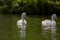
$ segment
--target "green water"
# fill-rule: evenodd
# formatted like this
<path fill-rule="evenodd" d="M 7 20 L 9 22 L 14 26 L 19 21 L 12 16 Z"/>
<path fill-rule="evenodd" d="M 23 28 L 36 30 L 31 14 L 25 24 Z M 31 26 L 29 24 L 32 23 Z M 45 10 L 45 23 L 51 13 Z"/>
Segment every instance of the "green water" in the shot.
<path fill-rule="evenodd" d="M 0 40 L 20 40 L 19 33 L 18 32 L 18 28 L 16 23 L 18 19 L 19 20 L 20 19 L 19 15 L 12 15 L 4 14 L 0 14 Z M 46 40 L 42 37 L 41 30 L 42 32 L 41 27 L 41 21 L 45 19 L 43 16 L 43 18 L 41 17 L 31 17 L 29 16 L 26 18 L 27 22 L 27 28 L 26 33 L 27 31 L 26 38 L 25 40 Z M 57 29 L 57 40 L 60 40 L 60 18 L 58 17 L 56 21 L 57 21 L 57 27 L 56 25 Z M 49 38 L 48 37 L 48 39 L 49 39 Z"/>

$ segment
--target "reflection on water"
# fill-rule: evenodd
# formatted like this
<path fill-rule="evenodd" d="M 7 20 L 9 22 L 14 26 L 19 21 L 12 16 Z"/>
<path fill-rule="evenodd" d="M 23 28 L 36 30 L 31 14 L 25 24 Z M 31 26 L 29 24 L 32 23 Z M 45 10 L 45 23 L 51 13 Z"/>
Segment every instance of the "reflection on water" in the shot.
<path fill-rule="evenodd" d="M 42 34 L 44 39 L 47 40 L 56 40 L 56 27 L 51 27 L 49 30 L 45 29 L 42 27 Z"/>

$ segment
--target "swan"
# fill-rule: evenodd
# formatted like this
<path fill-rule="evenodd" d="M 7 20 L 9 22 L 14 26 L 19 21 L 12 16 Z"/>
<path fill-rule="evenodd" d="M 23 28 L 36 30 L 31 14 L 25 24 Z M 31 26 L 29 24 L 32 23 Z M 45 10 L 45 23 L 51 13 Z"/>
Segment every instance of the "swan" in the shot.
<path fill-rule="evenodd" d="M 23 25 L 25 28 L 27 23 L 25 19 L 26 17 L 26 13 L 22 13 L 21 18 L 21 19 L 17 21 L 18 28 L 22 28 Z"/>
<path fill-rule="evenodd" d="M 56 22 L 55 19 L 57 18 L 56 14 L 54 14 L 51 16 L 51 20 L 46 19 L 48 20 L 43 20 L 42 23 L 42 27 L 45 29 L 43 30 L 48 30 L 52 27 L 51 26 L 55 27 L 56 26 Z M 52 28 L 51 30 L 53 30 Z"/>
<path fill-rule="evenodd" d="M 25 11 L 23 14 L 22 12 L 21 19 L 17 21 L 17 25 L 20 33 L 21 40 L 25 38 L 26 32 L 26 27 L 27 21 L 25 20 L 26 16 L 26 15 Z"/>
<path fill-rule="evenodd" d="M 54 14 L 51 16 L 51 20 L 47 20 L 49 19 L 42 21 L 42 33 L 46 36 L 47 36 L 47 32 L 49 31 L 46 30 L 51 30 L 51 38 L 52 40 L 56 40 L 55 36 L 56 38 L 56 23 L 55 19 L 57 18 L 56 14 Z"/>

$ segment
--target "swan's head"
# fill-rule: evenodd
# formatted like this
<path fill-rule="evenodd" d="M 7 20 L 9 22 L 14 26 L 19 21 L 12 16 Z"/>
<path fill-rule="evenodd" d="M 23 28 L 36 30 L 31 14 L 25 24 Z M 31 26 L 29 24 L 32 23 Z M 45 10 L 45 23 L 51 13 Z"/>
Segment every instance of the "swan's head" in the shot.
<path fill-rule="evenodd" d="M 26 18 L 26 13 L 24 13 L 26 12 L 22 13 L 21 18 L 22 19 Z"/>
<path fill-rule="evenodd" d="M 57 18 L 56 14 L 53 14 L 52 17 L 52 19 L 56 19 Z"/>

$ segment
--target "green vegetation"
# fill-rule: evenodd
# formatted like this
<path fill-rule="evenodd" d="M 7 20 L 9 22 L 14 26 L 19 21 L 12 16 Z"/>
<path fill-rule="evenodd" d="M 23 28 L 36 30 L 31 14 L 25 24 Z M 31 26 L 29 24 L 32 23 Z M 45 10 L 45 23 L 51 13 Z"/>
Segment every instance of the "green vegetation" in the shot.
<path fill-rule="evenodd" d="M 44 13 L 49 14 L 54 14 L 52 13 L 60 14 L 60 0 L 2 0 L 4 1 L 0 0 L 0 6 L 3 6 L 1 7 L 0 8 L 0 12 L 3 13 L 16 14 L 21 14 L 23 12 L 27 12 L 27 14 L 35 14 L 33 13 L 42 14 L 46 14 Z"/>

